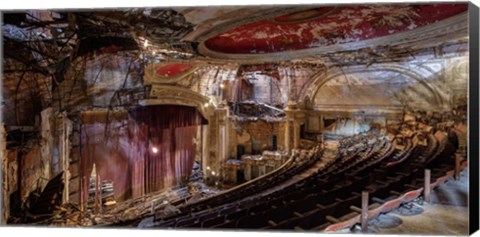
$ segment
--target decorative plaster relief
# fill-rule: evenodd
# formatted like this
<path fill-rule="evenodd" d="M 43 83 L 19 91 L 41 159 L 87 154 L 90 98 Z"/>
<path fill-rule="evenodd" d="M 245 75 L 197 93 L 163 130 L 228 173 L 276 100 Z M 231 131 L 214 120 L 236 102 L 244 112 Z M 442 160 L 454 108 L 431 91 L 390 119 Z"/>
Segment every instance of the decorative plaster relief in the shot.
<path fill-rule="evenodd" d="M 169 63 L 165 64 L 151 64 L 146 67 L 144 71 L 145 75 L 144 76 L 144 85 L 157 84 L 174 84 L 185 78 L 192 73 L 197 69 L 197 67 L 189 64 L 181 63 Z"/>

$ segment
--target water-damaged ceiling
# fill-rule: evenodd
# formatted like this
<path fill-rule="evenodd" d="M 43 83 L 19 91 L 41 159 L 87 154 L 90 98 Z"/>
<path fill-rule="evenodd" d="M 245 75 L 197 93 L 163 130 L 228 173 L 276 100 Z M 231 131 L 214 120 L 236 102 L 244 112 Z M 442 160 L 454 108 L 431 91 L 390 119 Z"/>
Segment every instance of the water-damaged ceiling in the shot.
<path fill-rule="evenodd" d="M 356 42 L 395 34 L 408 31 L 440 21 L 466 11 L 469 5 L 465 3 L 449 3 L 447 4 L 430 4 L 416 5 L 412 4 L 366 5 L 338 6 L 325 6 L 303 10 L 281 15 L 273 15 L 260 20 L 227 29 L 207 39 L 204 44 L 210 51 L 229 54 L 262 54 L 313 48 Z"/>
<path fill-rule="evenodd" d="M 35 61 L 48 60 L 49 71 L 56 70 L 62 60 L 69 57 L 141 49 L 146 40 L 153 46 L 178 52 L 185 52 L 194 57 L 224 58 L 227 55 L 245 55 L 273 55 L 276 60 L 302 58 L 304 54 L 291 54 L 291 52 L 312 50 L 309 56 L 322 54 L 320 50 L 330 46 L 350 44 L 389 36 L 393 36 L 444 21 L 465 12 L 469 5 L 465 3 L 443 3 L 441 4 L 416 4 L 327 5 L 286 6 L 198 7 L 112 9 L 89 11 L 37 11 L 9 12 L 5 14 L 2 27 L 6 55 L 31 66 L 45 73 Z M 33 59 L 26 55 L 13 53 L 18 50 L 22 52 L 33 48 L 36 52 Z M 424 31 L 416 35 L 427 35 Z M 454 31 L 458 28 L 449 27 Z"/>

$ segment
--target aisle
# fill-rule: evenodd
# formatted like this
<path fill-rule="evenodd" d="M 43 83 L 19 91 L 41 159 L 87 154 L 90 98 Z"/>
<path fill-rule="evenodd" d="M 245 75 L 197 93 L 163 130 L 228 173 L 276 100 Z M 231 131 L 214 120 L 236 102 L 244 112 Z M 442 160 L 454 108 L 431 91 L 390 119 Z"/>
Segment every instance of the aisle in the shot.
<path fill-rule="evenodd" d="M 423 205 L 415 204 L 411 210 L 403 210 L 400 208 L 386 215 L 382 215 L 369 223 L 369 232 L 379 234 L 417 234 L 440 235 L 468 235 L 468 204 L 467 200 L 468 196 L 468 188 L 469 182 L 468 169 L 465 169 L 461 174 L 460 180 L 455 180 L 451 179 L 446 183 L 431 192 L 431 203 L 424 203 Z"/>

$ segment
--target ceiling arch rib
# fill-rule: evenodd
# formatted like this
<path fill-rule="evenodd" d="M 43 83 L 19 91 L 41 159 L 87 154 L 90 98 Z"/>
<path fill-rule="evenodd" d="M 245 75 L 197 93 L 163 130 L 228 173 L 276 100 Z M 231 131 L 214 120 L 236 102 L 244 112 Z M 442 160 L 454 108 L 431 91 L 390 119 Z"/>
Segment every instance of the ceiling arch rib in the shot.
<path fill-rule="evenodd" d="M 318 97 L 323 87 L 328 88 L 321 92 L 337 101 L 343 101 L 343 108 L 349 107 L 348 101 L 357 105 L 363 105 L 363 109 L 372 106 L 383 106 L 390 109 L 398 108 L 408 103 L 404 101 L 400 103 L 394 103 L 403 99 L 397 97 L 403 93 L 411 93 L 415 94 L 416 102 L 429 107 L 428 109 L 443 109 L 445 106 L 445 100 L 434 85 L 429 82 L 419 73 L 403 67 L 390 65 L 391 66 L 379 66 L 368 68 L 360 67 L 331 71 L 325 74 L 318 75 L 303 86 L 301 93 L 304 101 L 312 101 L 310 107 L 321 109 L 337 107 L 342 109 L 342 105 L 338 104 L 334 105 Z M 375 93 L 390 95 L 390 97 L 380 98 L 381 96 L 374 97 Z M 361 104 L 361 98 L 368 95 L 372 99 L 364 100 L 364 104 Z M 340 83 L 335 86 L 335 79 Z M 368 85 L 368 90 L 362 84 Z M 396 80 L 393 76 L 399 77 Z M 377 102 L 374 100 L 382 100 Z"/>

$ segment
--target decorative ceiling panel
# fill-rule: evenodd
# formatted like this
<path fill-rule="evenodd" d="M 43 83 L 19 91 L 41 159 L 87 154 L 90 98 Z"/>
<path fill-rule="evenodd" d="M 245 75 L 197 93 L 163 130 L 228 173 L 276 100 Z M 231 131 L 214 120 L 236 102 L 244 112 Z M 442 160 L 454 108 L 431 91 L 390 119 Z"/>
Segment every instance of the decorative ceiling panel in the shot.
<path fill-rule="evenodd" d="M 163 77 L 171 77 L 179 75 L 181 73 L 182 73 L 191 68 L 191 65 L 187 64 L 168 64 L 166 65 L 162 65 L 155 68 L 155 71 L 156 75 Z"/>

